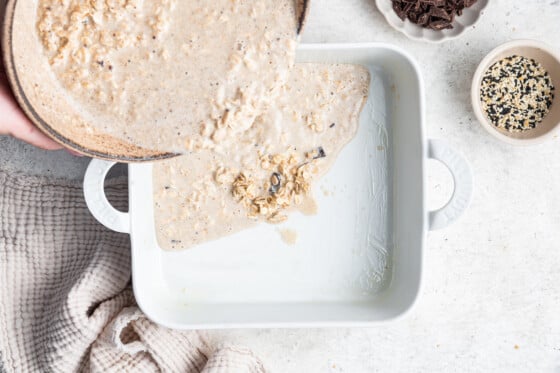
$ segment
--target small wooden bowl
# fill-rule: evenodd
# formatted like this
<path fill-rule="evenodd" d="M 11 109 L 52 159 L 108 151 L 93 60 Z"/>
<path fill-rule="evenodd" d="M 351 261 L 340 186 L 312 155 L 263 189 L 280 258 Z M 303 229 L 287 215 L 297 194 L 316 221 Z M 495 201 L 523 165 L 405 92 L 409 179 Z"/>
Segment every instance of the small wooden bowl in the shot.
<path fill-rule="evenodd" d="M 532 40 L 516 40 L 504 44 L 491 51 L 481 62 L 476 71 L 472 82 L 471 93 L 472 105 L 476 116 L 483 127 L 493 136 L 507 143 L 515 145 L 531 145 L 540 143 L 553 136 L 560 128 L 560 104 L 557 97 L 560 93 L 560 56 L 549 46 L 541 42 Z M 511 55 L 517 55 L 532 59 L 540 63 L 549 74 L 555 89 L 555 98 L 552 103 L 549 113 L 544 117 L 543 121 L 536 126 L 536 128 L 520 132 L 510 132 L 505 129 L 494 126 L 483 112 L 480 95 L 480 90 L 482 79 L 487 70 L 496 62 Z"/>
<path fill-rule="evenodd" d="M 3 55 L 5 70 L 13 92 L 20 106 L 32 122 L 45 133 L 59 143 L 77 152 L 91 157 L 130 163 L 151 161 L 169 158 L 178 155 L 153 149 L 146 149 L 116 138 L 100 131 L 86 122 L 79 112 L 55 86 L 56 82 L 39 58 L 34 58 L 40 46 L 36 33 L 36 1 L 9 0 L 5 11 L 2 30 Z M 303 28 L 309 9 L 309 0 L 295 0 L 297 5 L 298 35 Z"/>

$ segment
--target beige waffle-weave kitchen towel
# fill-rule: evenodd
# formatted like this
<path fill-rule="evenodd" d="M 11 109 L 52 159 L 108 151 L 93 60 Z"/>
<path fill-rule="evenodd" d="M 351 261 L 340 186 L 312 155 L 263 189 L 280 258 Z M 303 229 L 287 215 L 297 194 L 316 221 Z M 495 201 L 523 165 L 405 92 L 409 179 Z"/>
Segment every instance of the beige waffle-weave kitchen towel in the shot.
<path fill-rule="evenodd" d="M 130 253 L 128 236 L 109 231 L 96 222 L 89 212 L 83 199 L 81 184 L 57 180 L 19 175 L 10 175 L 0 171 L 0 371 L 15 372 L 70 372 L 79 371 L 106 372 L 264 372 L 263 365 L 249 350 L 229 346 L 213 349 L 205 340 L 204 335 L 198 332 L 179 332 L 160 327 L 149 321 L 136 306 L 130 287 Z M 109 183 L 107 190 L 108 198 L 118 207 L 126 206 L 126 183 L 121 179 Z"/>

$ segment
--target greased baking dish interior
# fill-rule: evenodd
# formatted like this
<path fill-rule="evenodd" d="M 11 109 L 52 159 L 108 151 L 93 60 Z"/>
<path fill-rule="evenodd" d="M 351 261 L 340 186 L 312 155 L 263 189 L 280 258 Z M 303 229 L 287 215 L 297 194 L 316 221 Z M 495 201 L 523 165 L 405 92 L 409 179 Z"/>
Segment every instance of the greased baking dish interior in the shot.
<path fill-rule="evenodd" d="M 449 226 L 468 206 L 472 190 L 472 178 L 469 165 L 460 155 L 442 141 L 426 140 L 424 133 L 424 112 L 423 83 L 416 63 L 403 51 L 388 44 L 373 43 L 369 44 L 331 44 L 301 45 L 298 50 L 298 62 L 352 63 L 367 66 L 371 72 L 370 94 L 360 119 L 357 137 L 343 150 L 330 171 L 317 186 L 319 212 L 313 216 L 294 215 L 280 226 L 266 224 L 180 252 L 165 252 L 158 247 L 154 228 L 151 164 L 129 164 L 129 213 L 118 212 L 110 206 L 103 193 L 103 181 L 113 162 L 93 160 L 83 181 L 86 200 L 94 216 L 108 228 L 131 234 L 133 285 L 137 303 L 150 319 L 168 327 L 180 329 L 251 327 L 304 327 L 369 325 L 401 316 L 414 304 L 420 289 L 423 267 L 423 255 L 427 230 Z M 448 204 L 438 211 L 426 211 L 426 161 L 430 158 L 440 160 L 451 170 L 455 184 L 454 192 Z M 280 238 L 279 229 L 295 229 L 299 238 L 295 245 L 287 245 Z"/>

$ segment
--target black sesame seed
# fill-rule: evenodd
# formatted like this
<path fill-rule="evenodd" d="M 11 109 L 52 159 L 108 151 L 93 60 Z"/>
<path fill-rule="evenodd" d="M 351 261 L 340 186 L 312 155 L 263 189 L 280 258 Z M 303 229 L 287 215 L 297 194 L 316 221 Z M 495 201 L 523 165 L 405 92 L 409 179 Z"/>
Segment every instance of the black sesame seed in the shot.
<path fill-rule="evenodd" d="M 493 64 L 483 76 L 480 91 L 481 102 L 486 115 L 496 127 L 502 127 L 510 131 L 521 131 L 536 127 L 547 114 L 554 98 L 554 88 L 548 74 L 540 64 L 534 60 L 514 55 L 503 59 Z"/>

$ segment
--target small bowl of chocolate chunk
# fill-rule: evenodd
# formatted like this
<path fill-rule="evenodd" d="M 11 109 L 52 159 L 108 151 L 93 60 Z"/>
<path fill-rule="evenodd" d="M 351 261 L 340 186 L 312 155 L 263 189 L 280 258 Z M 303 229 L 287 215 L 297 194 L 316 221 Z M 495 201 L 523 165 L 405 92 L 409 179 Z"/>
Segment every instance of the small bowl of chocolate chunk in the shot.
<path fill-rule="evenodd" d="M 555 96 L 560 83 L 560 55 L 551 47 L 541 42 L 532 40 L 516 40 L 504 44 L 491 51 L 481 62 L 474 75 L 471 91 L 471 96 L 474 113 L 481 124 L 491 135 L 507 143 L 515 145 L 528 145 L 540 143 L 556 134 L 560 128 L 560 103 L 556 102 Z"/>
<path fill-rule="evenodd" d="M 437 43 L 456 38 L 476 23 L 488 4 L 489 0 L 376 0 L 376 5 L 390 25 L 410 38 L 416 40 Z"/>

